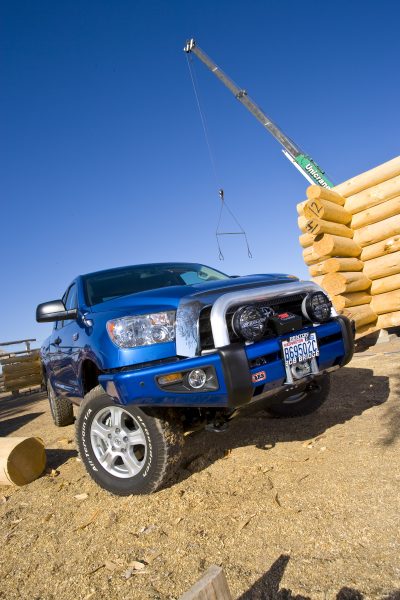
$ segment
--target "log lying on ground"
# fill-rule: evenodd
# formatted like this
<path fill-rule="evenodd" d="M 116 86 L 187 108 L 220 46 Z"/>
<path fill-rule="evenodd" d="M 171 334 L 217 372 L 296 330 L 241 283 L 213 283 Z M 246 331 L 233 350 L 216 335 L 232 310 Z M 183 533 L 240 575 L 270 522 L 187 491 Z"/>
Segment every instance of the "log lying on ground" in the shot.
<path fill-rule="evenodd" d="M 379 328 L 386 329 L 384 328 L 396 327 L 400 325 L 400 311 L 394 311 L 396 312 L 387 313 L 379 316 L 377 324 Z"/>
<path fill-rule="evenodd" d="M 352 216 L 349 212 L 339 205 L 327 200 L 309 200 L 304 206 L 304 216 L 310 219 L 316 218 L 346 225 L 346 224 L 350 223 Z"/>
<path fill-rule="evenodd" d="M 393 216 L 400 214 L 400 195 L 379 205 L 360 212 L 353 216 L 351 223 L 352 229 L 358 229 L 365 226 L 376 223 Z"/>
<path fill-rule="evenodd" d="M 335 257 L 342 257 L 346 258 L 359 256 L 361 252 L 361 248 L 353 239 L 336 236 L 329 234 L 324 234 L 317 236 L 313 245 L 313 249 L 315 254 L 321 257 L 326 256 Z"/>
<path fill-rule="evenodd" d="M 332 299 L 334 306 L 338 312 L 342 311 L 345 308 L 362 305 L 365 304 L 369 304 L 371 300 L 371 295 L 365 291 L 360 291 L 362 292 L 357 292 L 333 296 Z"/>
<path fill-rule="evenodd" d="M 339 194 L 345 197 L 358 193 L 366 189 L 379 184 L 400 174 L 400 156 L 395 158 L 372 169 L 350 179 L 334 187 L 333 190 Z"/>
<path fill-rule="evenodd" d="M 364 262 L 364 274 L 371 280 L 379 279 L 400 273 L 400 251 L 394 253 L 375 258 Z"/>
<path fill-rule="evenodd" d="M 374 224 L 355 230 L 353 240 L 362 247 L 367 246 L 396 235 L 400 235 L 400 214 L 393 216 Z"/>
<path fill-rule="evenodd" d="M 370 291 L 371 295 L 375 295 L 384 293 L 398 289 L 400 289 L 400 273 L 397 274 L 380 278 L 373 281 L 372 282 Z"/>
<path fill-rule="evenodd" d="M 312 185 L 307 188 L 307 197 L 310 199 L 318 199 L 327 200 L 343 207 L 346 201 L 345 198 L 333 190 L 328 188 L 324 188 L 320 186 L 316 185 Z"/>
<path fill-rule="evenodd" d="M 308 233 L 305 233 L 300 236 L 299 235 L 299 239 L 300 245 L 304 248 L 306 248 L 312 246 L 313 242 L 314 242 L 315 236 L 312 235 Z"/>
<path fill-rule="evenodd" d="M 381 314 L 395 312 L 399 310 L 400 304 L 400 289 L 398 289 L 393 291 L 377 295 L 372 296 L 371 303 L 371 307 L 377 314 Z"/>
<path fill-rule="evenodd" d="M 31 482 L 39 477 L 45 469 L 46 463 L 46 456 L 43 441 L 39 438 L 32 437 L 28 438 L 20 437 L 0 438 L 0 484 L 8 485 L 13 484 L 20 486 Z"/>
<path fill-rule="evenodd" d="M 336 273 L 328 273 L 323 278 L 323 286 L 328 292 L 330 294 L 336 295 L 367 290 L 368 290 L 372 282 L 361 272 L 338 272 Z"/>
<path fill-rule="evenodd" d="M 382 183 L 369 188 L 357 194 L 353 195 L 346 199 L 345 208 L 354 215 L 359 212 L 380 204 L 396 196 L 400 195 L 400 174 Z"/>
<path fill-rule="evenodd" d="M 363 267 L 363 262 L 355 258 L 330 258 L 326 260 L 310 266 L 309 272 L 313 276 L 318 276 L 333 272 L 346 271 L 362 271 Z"/>
<path fill-rule="evenodd" d="M 355 306 L 351 308 L 343 308 L 342 314 L 355 321 L 356 327 L 357 329 L 368 324 L 375 323 L 377 320 L 378 316 L 373 310 L 369 304 L 363 304 L 365 305 Z"/>
<path fill-rule="evenodd" d="M 388 238 L 379 242 L 372 244 L 363 248 L 360 257 L 361 260 L 365 261 L 370 260 L 374 258 L 395 252 L 400 251 L 400 235 L 396 235 Z"/>
<path fill-rule="evenodd" d="M 353 230 L 345 225 L 337 223 L 331 221 L 327 221 L 316 218 L 312 219 L 309 219 L 305 227 L 306 231 L 311 234 L 315 236 L 319 234 L 326 233 L 351 238 L 353 237 Z"/>

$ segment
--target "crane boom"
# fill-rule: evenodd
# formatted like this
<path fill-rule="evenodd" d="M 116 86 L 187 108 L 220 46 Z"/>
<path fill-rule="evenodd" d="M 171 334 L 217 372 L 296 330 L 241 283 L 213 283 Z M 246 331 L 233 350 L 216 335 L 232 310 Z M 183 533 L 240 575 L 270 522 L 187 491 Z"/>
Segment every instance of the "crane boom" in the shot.
<path fill-rule="evenodd" d="M 333 183 L 329 180 L 324 171 L 287 136 L 264 112 L 251 98 L 246 91 L 238 86 L 214 62 L 196 43 L 194 39 L 189 39 L 184 48 L 185 53 L 194 53 L 208 68 L 231 92 L 257 119 L 274 137 L 282 146 L 285 155 L 303 175 L 309 182 L 325 187 L 329 188 L 333 187 Z"/>

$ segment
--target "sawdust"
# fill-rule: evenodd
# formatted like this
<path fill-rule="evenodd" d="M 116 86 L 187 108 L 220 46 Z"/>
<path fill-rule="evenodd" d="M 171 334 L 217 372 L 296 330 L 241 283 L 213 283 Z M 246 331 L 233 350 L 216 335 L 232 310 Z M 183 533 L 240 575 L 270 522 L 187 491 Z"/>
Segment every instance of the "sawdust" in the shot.
<path fill-rule="evenodd" d="M 177 481 L 153 496 L 118 498 L 98 488 L 86 474 L 74 448 L 73 426 L 58 430 L 51 421 L 46 398 L 39 394 L 15 400 L 5 396 L 0 402 L 0 435 L 40 435 L 46 442 L 49 469 L 40 479 L 22 488 L 0 487 L 1 542 L 0 557 L 0 599 L 75 600 L 131 598 L 137 600 L 179 598 L 211 564 L 223 565 L 234 599 L 325 599 L 386 598 L 400 588 L 400 461 L 399 354 L 392 345 L 388 354 L 359 353 L 350 366 L 333 375 L 332 392 L 326 405 L 315 414 L 303 419 L 273 419 L 263 413 L 234 422 L 226 433 L 215 434 L 203 432 L 188 436 L 184 466 Z"/>

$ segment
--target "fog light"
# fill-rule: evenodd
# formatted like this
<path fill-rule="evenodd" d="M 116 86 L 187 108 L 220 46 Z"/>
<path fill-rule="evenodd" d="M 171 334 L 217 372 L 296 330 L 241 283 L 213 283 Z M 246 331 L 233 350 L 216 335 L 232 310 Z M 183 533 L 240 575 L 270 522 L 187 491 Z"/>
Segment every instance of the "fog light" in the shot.
<path fill-rule="evenodd" d="M 179 382 L 182 381 L 183 377 L 182 378 L 182 373 L 178 372 L 180 373 L 174 373 L 163 376 L 160 376 L 158 379 L 159 384 L 162 385 L 166 385 Z"/>
<path fill-rule="evenodd" d="M 195 369 L 191 371 L 190 371 L 187 377 L 188 384 L 194 389 L 198 389 L 202 388 L 205 384 L 207 380 L 207 377 L 205 371 L 201 369 Z"/>

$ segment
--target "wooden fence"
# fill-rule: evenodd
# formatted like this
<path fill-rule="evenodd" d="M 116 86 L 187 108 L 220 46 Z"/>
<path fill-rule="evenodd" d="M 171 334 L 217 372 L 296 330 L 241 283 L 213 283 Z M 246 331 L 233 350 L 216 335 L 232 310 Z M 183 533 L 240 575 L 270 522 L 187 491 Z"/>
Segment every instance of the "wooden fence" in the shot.
<path fill-rule="evenodd" d="M 25 344 L 25 350 L 19 351 L 3 351 L 0 355 L 0 364 L 2 372 L 0 376 L 0 392 L 11 392 L 16 395 L 21 389 L 37 386 L 41 386 L 43 382 L 42 371 L 38 349 L 31 349 L 31 342 L 37 341 L 34 339 L 27 339 L 0 343 L 1 348 L 9 346 Z"/>

